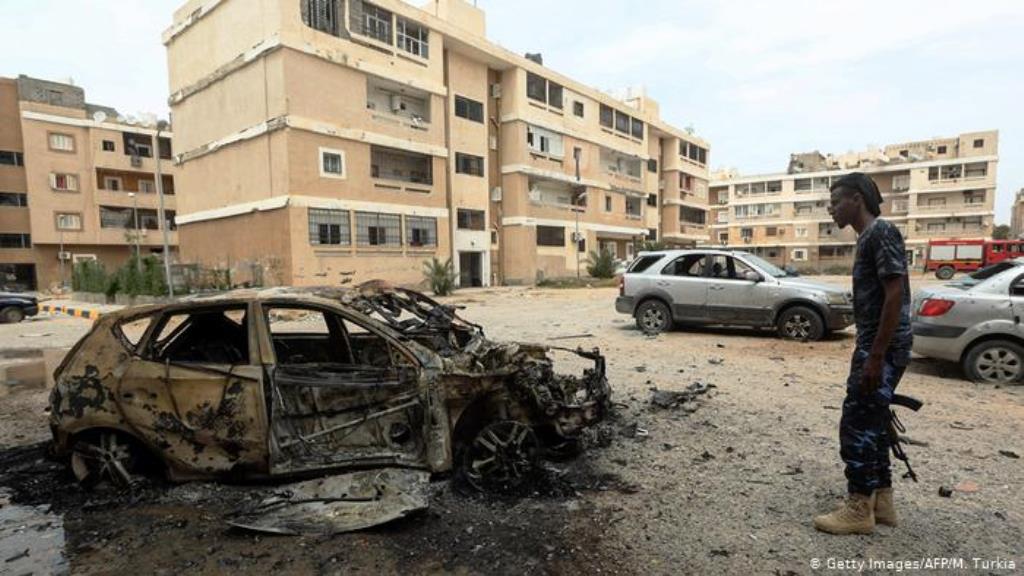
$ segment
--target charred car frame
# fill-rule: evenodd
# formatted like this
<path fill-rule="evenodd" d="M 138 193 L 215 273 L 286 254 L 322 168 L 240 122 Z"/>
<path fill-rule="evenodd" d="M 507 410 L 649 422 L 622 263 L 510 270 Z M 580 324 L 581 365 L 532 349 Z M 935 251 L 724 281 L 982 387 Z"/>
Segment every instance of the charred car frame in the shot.
<path fill-rule="evenodd" d="M 159 463 L 171 480 L 223 477 L 270 478 L 352 468 L 395 466 L 435 472 L 457 471 L 476 487 L 485 489 L 517 482 L 544 456 L 572 451 L 581 430 L 605 417 L 610 401 L 604 359 L 597 350 L 570 350 L 518 343 L 496 343 L 486 338 L 482 328 L 459 317 L 455 310 L 414 291 L 372 282 L 355 288 L 249 290 L 167 304 L 133 308 L 100 318 L 56 369 L 50 416 L 55 455 L 69 459 L 75 475 L 84 483 L 106 480 L 125 486 L 148 463 Z M 587 365 L 580 376 L 556 375 L 552 353 L 570 352 Z"/>

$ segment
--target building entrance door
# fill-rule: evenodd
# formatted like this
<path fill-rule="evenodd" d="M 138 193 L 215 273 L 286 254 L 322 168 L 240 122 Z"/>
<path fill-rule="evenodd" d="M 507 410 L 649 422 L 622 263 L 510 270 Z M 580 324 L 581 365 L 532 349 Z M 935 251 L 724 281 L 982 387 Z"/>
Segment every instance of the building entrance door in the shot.
<path fill-rule="evenodd" d="M 459 252 L 460 287 L 479 287 L 483 286 L 482 271 L 482 253 L 476 252 Z"/>

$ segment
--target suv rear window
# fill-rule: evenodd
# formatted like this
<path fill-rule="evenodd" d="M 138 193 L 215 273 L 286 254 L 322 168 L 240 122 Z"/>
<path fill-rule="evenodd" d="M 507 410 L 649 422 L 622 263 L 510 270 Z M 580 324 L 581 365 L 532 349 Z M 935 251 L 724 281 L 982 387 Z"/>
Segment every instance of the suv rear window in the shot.
<path fill-rule="evenodd" d="M 627 271 L 629 273 L 639 273 L 644 271 L 651 267 L 655 263 L 662 259 L 663 255 L 648 255 L 639 257 L 630 267 Z"/>

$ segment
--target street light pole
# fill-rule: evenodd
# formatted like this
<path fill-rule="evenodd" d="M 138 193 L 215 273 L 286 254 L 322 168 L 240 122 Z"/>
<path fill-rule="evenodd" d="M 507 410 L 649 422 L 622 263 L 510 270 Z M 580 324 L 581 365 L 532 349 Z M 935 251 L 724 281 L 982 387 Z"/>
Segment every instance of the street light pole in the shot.
<path fill-rule="evenodd" d="M 163 256 L 165 271 L 166 282 L 169 296 L 174 297 L 174 291 L 172 282 L 170 262 L 171 255 L 169 247 L 168 234 L 168 223 L 166 218 L 164 193 L 163 189 L 161 169 L 160 132 L 167 126 L 166 122 L 162 120 L 157 122 L 156 137 L 156 184 L 159 201 L 159 213 L 158 217 L 162 231 Z"/>
<path fill-rule="evenodd" d="M 579 183 L 581 181 L 580 168 L 580 164 L 581 148 L 575 147 L 573 153 L 575 165 L 575 176 L 577 183 L 573 196 L 573 208 L 575 215 L 575 220 L 574 247 L 576 255 L 576 272 L 578 282 L 581 276 L 581 270 L 579 244 L 580 240 L 580 228 L 579 217 L 580 211 L 579 202 L 586 197 L 586 190 L 580 191 L 582 187 Z"/>
<path fill-rule="evenodd" d="M 129 192 L 129 196 L 133 199 L 133 209 L 134 229 L 133 236 L 135 247 L 135 264 L 137 271 L 141 277 L 141 254 L 139 240 L 140 228 L 139 230 L 138 209 L 138 205 L 137 194 L 134 192 Z"/>

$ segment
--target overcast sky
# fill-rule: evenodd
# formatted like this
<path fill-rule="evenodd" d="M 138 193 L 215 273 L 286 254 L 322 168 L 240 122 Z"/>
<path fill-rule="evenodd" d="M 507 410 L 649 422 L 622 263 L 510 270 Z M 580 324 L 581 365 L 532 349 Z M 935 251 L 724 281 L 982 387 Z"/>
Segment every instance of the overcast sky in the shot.
<path fill-rule="evenodd" d="M 963 2 L 869 0 L 853 2 L 783 0 L 739 2 L 560 0 L 477 0 L 487 12 L 488 37 L 514 52 L 542 52 L 547 66 L 601 90 L 640 85 L 660 103 L 663 118 L 680 127 L 691 126 L 711 143 L 711 165 L 734 167 L 747 174 L 784 171 L 790 152 L 815 150 L 836 152 L 984 129 L 1000 129 L 997 222 L 1007 222 L 1014 192 L 1024 186 L 1024 115 L 1020 106 L 1024 88 L 1024 2 L 1013 0 L 978 0 Z M 88 101 L 114 106 L 123 113 L 156 112 L 166 116 L 166 57 L 160 38 L 180 0 L 0 0 L 0 76 L 25 74 L 52 79 L 71 78 L 86 89 Z"/>

